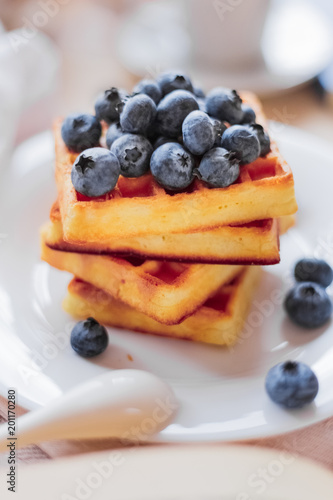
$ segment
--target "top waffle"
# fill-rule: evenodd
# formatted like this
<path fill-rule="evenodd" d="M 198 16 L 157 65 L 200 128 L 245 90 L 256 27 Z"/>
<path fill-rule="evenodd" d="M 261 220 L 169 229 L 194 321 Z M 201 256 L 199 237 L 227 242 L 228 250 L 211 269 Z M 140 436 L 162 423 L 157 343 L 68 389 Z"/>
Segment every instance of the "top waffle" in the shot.
<path fill-rule="evenodd" d="M 88 198 L 76 192 L 71 181 L 71 169 L 77 155 L 68 149 L 61 138 L 61 119 L 55 125 L 56 159 L 56 177 L 64 238 L 67 242 L 78 243 L 102 241 L 112 238 L 141 236 L 150 234 L 185 233 L 200 231 L 231 224 L 242 224 L 250 221 L 274 218 L 295 213 L 297 209 L 294 192 L 294 184 L 292 171 L 282 157 L 275 143 L 273 143 L 269 154 L 241 167 L 241 172 L 237 181 L 228 187 L 210 189 L 201 181 L 195 180 L 189 189 L 180 193 L 170 194 L 156 182 L 150 173 L 138 178 L 127 178 L 120 176 L 115 189 L 100 198 Z M 253 94 L 243 92 L 242 97 L 255 111 L 258 123 L 266 125 L 264 116 L 259 102 Z"/>

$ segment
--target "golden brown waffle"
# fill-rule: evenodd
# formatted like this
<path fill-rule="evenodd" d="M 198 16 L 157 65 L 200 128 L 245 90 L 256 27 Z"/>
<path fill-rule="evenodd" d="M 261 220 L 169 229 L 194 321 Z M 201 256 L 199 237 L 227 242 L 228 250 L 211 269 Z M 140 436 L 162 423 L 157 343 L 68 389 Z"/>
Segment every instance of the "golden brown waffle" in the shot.
<path fill-rule="evenodd" d="M 103 290 L 132 307 L 162 323 L 169 324 L 176 324 L 192 313 L 199 307 L 224 284 L 234 278 L 242 266 L 232 266 L 197 264 L 187 264 L 147 260 L 136 262 L 112 257 L 54 250 L 48 247 L 42 233 L 42 259 L 57 269 L 69 272 L 81 279 Z"/>
<path fill-rule="evenodd" d="M 89 284 L 77 279 L 72 280 L 68 288 L 68 294 L 63 303 L 64 309 L 70 314 L 81 319 L 91 316 L 103 324 L 131 330 L 182 339 L 221 345 L 231 345 L 235 343 L 242 328 L 248 312 L 253 294 L 259 280 L 261 272 L 261 267 L 255 266 L 253 267 L 244 267 L 232 282 L 223 286 L 200 308 L 191 316 L 178 325 L 163 325 L 146 315 L 113 298 L 108 294 Z"/>
<path fill-rule="evenodd" d="M 292 171 L 282 157 L 273 141 L 272 150 L 265 158 L 258 158 L 255 162 L 241 167 L 241 173 L 237 182 L 226 188 L 209 189 L 201 181 L 196 180 L 189 189 L 184 192 L 171 195 L 155 182 L 150 173 L 136 179 L 120 177 L 115 189 L 103 197 L 92 199 L 83 196 L 76 192 L 71 181 L 71 169 L 77 155 L 68 150 L 61 137 L 61 119 L 55 125 L 56 161 L 56 177 L 64 236 L 67 241 L 73 243 L 88 243 L 108 241 L 113 238 L 126 238 L 144 235 L 178 233 L 186 234 L 190 232 L 209 230 L 223 225 L 242 224 L 251 221 L 274 218 L 295 213 L 297 209 Z M 253 94 L 243 93 L 242 98 L 253 107 L 256 113 L 258 122 L 266 126 L 265 119 L 259 102 Z"/>
<path fill-rule="evenodd" d="M 232 264 L 255 264 L 266 265 L 278 263 L 280 259 L 279 252 L 279 226 L 281 235 L 295 222 L 293 216 L 284 216 L 278 225 L 277 220 L 258 221 L 242 226 L 224 226 L 209 231 L 183 234 L 172 233 L 163 235 L 148 235 L 141 237 L 111 239 L 107 241 L 82 244 L 72 244 L 64 241 L 60 215 L 57 203 L 52 206 L 50 217 L 51 221 L 44 226 L 45 243 L 52 249 L 73 252 L 96 254 L 107 254 L 117 256 L 137 256 L 148 259 L 203 263 Z"/>

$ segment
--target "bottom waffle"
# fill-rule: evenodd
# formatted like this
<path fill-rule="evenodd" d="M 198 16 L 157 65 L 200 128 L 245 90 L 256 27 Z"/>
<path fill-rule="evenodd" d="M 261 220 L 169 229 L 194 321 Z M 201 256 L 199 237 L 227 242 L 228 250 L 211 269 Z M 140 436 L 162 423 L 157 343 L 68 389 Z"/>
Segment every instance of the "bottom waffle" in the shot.
<path fill-rule="evenodd" d="M 71 281 L 68 288 L 68 294 L 63 303 L 64 308 L 69 314 L 81 319 L 89 317 L 93 317 L 102 324 L 140 332 L 206 343 L 229 346 L 235 343 L 241 331 L 251 304 L 253 295 L 261 274 L 261 267 L 243 267 L 234 279 L 228 284 L 224 285 L 193 314 L 177 325 L 167 325 L 161 324 L 148 316 L 113 298 L 103 291 L 91 285 L 76 278 Z"/>

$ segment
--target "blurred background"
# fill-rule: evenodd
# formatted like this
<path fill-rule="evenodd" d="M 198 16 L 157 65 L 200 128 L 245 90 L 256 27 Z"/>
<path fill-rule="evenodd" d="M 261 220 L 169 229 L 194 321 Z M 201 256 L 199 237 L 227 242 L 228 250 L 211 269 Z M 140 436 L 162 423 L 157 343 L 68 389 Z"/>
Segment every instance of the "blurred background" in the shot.
<path fill-rule="evenodd" d="M 120 86 L 131 90 L 134 84 L 143 77 L 152 78 L 162 70 L 180 68 L 189 72 L 193 79 L 206 90 L 217 85 L 252 90 L 260 95 L 269 118 L 306 129 L 331 140 L 333 129 L 333 113 L 331 93 L 333 93 L 333 4 L 332 0 L 156 0 L 147 1 L 130 0 L 0 0 L 0 138 L 0 154 L 10 150 L 15 144 L 40 131 L 50 128 L 54 117 L 73 111 L 92 111 L 96 95 L 110 86 Z"/>

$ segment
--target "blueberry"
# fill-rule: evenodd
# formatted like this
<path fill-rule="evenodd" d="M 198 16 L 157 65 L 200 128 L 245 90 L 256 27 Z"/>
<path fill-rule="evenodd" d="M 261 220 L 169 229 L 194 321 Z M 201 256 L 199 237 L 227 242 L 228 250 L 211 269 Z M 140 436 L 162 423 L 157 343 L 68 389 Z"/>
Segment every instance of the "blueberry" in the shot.
<path fill-rule="evenodd" d="M 163 96 L 175 90 L 185 90 L 193 92 L 193 87 L 191 81 L 188 76 L 180 72 L 171 71 L 163 73 L 157 77 L 157 82 L 159 86 Z"/>
<path fill-rule="evenodd" d="M 162 94 L 159 85 L 153 80 L 143 79 L 145 80 L 141 80 L 134 88 L 133 91 L 134 94 L 145 94 L 151 98 L 155 103 L 157 105 L 160 101 L 162 97 Z"/>
<path fill-rule="evenodd" d="M 294 273 L 296 280 L 300 282 L 307 281 L 315 282 L 321 285 L 326 288 L 332 283 L 333 277 L 333 271 L 329 264 L 323 260 L 311 258 L 304 258 L 296 264 Z"/>
<path fill-rule="evenodd" d="M 114 141 L 120 137 L 123 133 L 120 124 L 115 122 L 116 123 L 111 124 L 107 131 L 106 136 L 106 143 L 108 148 L 110 149 L 111 146 Z"/>
<path fill-rule="evenodd" d="M 199 108 L 197 101 L 193 94 L 184 90 L 177 90 L 168 94 L 162 99 L 157 108 L 156 123 L 160 134 L 169 137 L 174 137 L 176 138 L 182 134 L 182 124 L 187 115 L 191 112 Z"/>
<path fill-rule="evenodd" d="M 243 117 L 242 102 L 241 98 L 236 91 L 220 87 L 217 87 L 210 91 L 206 98 L 206 102 L 207 110 L 208 114 L 222 121 L 226 121 L 232 124 L 237 124 L 241 123 Z"/>
<path fill-rule="evenodd" d="M 199 108 L 199 110 L 204 112 L 207 113 L 206 102 L 206 100 L 202 98 L 196 98 Z"/>
<path fill-rule="evenodd" d="M 172 142 L 174 143 L 166 143 L 155 150 L 151 158 L 150 166 L 152 174 L 158 183 L 165 188 L 172 191 L 177 191 L 187 188 L 192 182 L 194 177 L 193 172 L 195 162 L 193 156 L 178 143 Z"/>
<path fill-rule="evenodd" d="M 256 120 L 256 116 L 255 112 L 252 107 L 244 103 L 243 103 L 241 107 L 242 107 L 243 115 L 241 123 L 243 124 L 250 123 L 254 123 Z"/>
<path fill-rule="evenodd" d="M 266 377 L 265 387 L 270 398 L 276 403 L 288 409 L 300 408 L 313 402 L 318 392 L 319 387 L 318 380 L 316 376 L 310 367 L 303 363 L 294 361 L 286 361 L 275 366 L 270 369 Z"/>
<path fill-rule="evenodd" d="M 124 134 L 114 142 L 111 147 L 111 152 L 115 154 L 119 161 L 120 165 L 120 173 L 125 177 L 139 177 L 143 175 L 148 171 L 153 148 L 148 139 L 141 135 L 129 134 Z"/>
<path fill-rule="evenodd" d="M 162 136 L 159 136 L 156 140 L 153 145 L 154 150 L 158 148 L 164 144 L 174 142 L 176 141 L 174 139 Z"/>
<path fill-rule="evenodd" d="M 296 284 L 288 293 L 284 302 L 284 306 L 291 320 L 302 327 L 311 328 L 319 327 L 326 323 L 332 314 L 332 303 L 324 288 L 319 284 L 312 282 L 302 282 Z"/>
<path fill-rule="evenodd" d="M 159 136 L 158 129 L 157 131 L 156 118 L 150 125 L 146 131 L 147 132 L 143 135 L 152 143 L 156 142 L 155 141 Z"/>
<path fill-rule="evenodd" d="M 270 139 L 269 135 L 265 132 L 264 128 L 259 124 L 255 123 L 252 123 L 247 126 L 256 134 L 260 144 L 260 156 L 266 156 L 270 151 L 271 150 Z"/>
<path fill-rule="evenodd" d="M 127 100 L 120 115 L 120 124 L 123 131 L 129 133 L 145 134 L 150 126 L 153 124 L 156 114 L 156 106 L 153 100 L 148 96 L 144 94 L 138 94 Z"/>
<path fill-rule="evenodd" d="M 81 356 L 86 357 L 91 357 L 96 356 L 104 352 L 108 345 L 108 335 L 105 326 L 100 325 L 94 318 L 90 317 L 85 320 L 77 323 L 72 330 L 70 340 L 72 348 Z"/>
<path fill-rule="evenodd" d="M 96 197 L 101 196 L 111 191 L 116 186 L 120 172 L 120 165 L 115 155 L 105 148 L 98 147 L 85 150 L 78 156 L 73 165 L 71 173 L 71 177 L 73 185 L 76 191 L 88 197 Z"/>
<path fill-rule="evenodd" d="M 212 187 L 219 188 L 226 187 L 234 183 L 239 176 L 240 170 L 239 161 L 236 157 L 235 153 L 230 152 L 220 147 L 216 147 L 207 152 L 202 158 L 197 173 L 198 177 Z"/>
<path fill-rule="evenodd" d="M 123 106 L 125 102 L 129 95 L 123 90 L 113 87 L 99 95 L 95 103 L 95 110 L 96 116 L 99 120 L 103 120 L 107 122 L 107 123 L 111 123 L 115 121 L 119 121 L 119 116 Z"/>
<path fill-rule="evenodd" d="M 258 158 L 260 151 L 260 144 L 256 133 L 246 126 L 238 125 L 233 125 L 225 130 L 222 136 L 221 143 L 222 147 L 230 151 L 234 151 L 242 164 L 250 163 L 254 161 Z"/>
<path fill-rule="evenodd" d="M 88 114 L 72 114 L 67 117 L 62 124 L 61 133 L 63 140 L 68 148 L 76 152 L 80 152 L 88 148 L 94 147 L 99 145 L 99 143 L 102 131 L 101 125 L 97 118 Z"/>
<path fill-rule="evenodd" d="M 227 128 L 227 127 L 224 123 L 219 120 L 215 118 L 211 118 L 212 123 L 214 128 L 215 137 L 214 146 L 216 147 L 220 147 L 221 143 L 221 138 L 224 132 Z"/>
<path fill-rule="evenodd" d="M 206 113 L 197 110 L 191 112 L 185 119 L 182 125 L 183 139 L 184 146 L 194 155 L 202 155 L 207 151 L 212 148 L 215 140 L 215 132 L 213 124 L 210 118 Z"/>
<path fill-rule="evenodd" d="M 203 90 L 199 87 L 195 86 L 193 87 L 193 91 L 194 95 L 198 98 L 202 98 L 203 99 L 205 98 L 205 94 Z"/>

